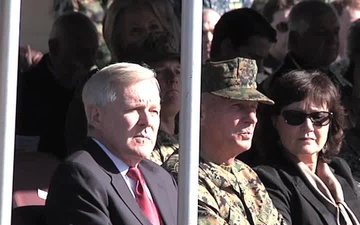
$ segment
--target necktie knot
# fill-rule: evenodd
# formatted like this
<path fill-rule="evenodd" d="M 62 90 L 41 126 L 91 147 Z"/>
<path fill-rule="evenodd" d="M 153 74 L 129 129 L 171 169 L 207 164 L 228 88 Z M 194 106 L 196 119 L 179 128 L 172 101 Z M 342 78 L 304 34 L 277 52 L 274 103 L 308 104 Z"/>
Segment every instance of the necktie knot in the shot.
<path fill-rule="evenodd" d="M 136 167 L 130 167 L 127 173 L 127 176 L 134 180 L 135 181 L 139 181 L 143 184 L 144 179 L 143 178 L 140 170 Z"/>

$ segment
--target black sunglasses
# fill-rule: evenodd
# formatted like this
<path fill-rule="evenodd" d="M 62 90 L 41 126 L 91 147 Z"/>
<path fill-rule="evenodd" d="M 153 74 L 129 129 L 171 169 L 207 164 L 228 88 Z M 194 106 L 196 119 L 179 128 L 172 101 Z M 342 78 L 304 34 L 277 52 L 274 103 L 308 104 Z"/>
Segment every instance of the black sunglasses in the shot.
<path fill-rule="evenodd" d="M 314 126 L 324 126 L 328 125 L 333 117 L 333 113 L 331 112 L 324 111 L 314 112 L 308 114 L 301 111 L 293 110 L 285 110 L 280 114 L 283 116 L 286 123 L 293 126 L 297 126 L 303 124 L 306 119 L 309 118 L 312 122 Z"/>

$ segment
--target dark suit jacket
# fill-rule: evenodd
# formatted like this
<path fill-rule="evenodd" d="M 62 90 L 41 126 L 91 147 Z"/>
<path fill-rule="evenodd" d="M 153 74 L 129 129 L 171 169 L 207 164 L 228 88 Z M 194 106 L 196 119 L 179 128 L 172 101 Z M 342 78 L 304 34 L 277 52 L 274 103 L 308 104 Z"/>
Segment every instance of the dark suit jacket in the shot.
<path fill-rule="evenodd" d="M 296 70 L 303 69 L 308 70 L 308 68 L 304 67 L 304 63 L 298 58 L 295 57 L 293 53 L 289 52 L 288 52 L 284 59 L 283 64 L 272 74 L 258 87 L 259 90 L 266 94 L 268 94 L 271 88 L 275 82 L 275 80 L 281 77 L 285 74 L 291 71 Z M 315 69 L 318 70 L 322 72 L 328 76 L 334 83 L 336 86 L 340 88 L 342 95 L 346 96 L 352 93 L 352 88 L 353 87 L 349 86 L 349 82 L 344 80 L 347 80 L 342 77 L 343 76 L 336 75 L 332 72 L 331 72 L 329 68 L 319 68 Z"/>
<path fill-rule="evenodd" d="M 68 89 L 62 86 L 53 73 L 50 68 L 50 61 L 49 54 L 45 54 L 39 63 L 33 68 L 26 72 L 19 75 L 17 92 L 16 129 L 16 134 L 24 136 L 34 136 L 39 137 L 39 142 L 37 150 L 41 152 L 48 152 L 53 154 L 61 159 L 65 159 L 66 153 L 64 130 L 65 119 L 69 104 L 73 96 L 73 89 Z"/>
<path fill-rule="evenodd" d="M 299 225 L 336 225 L 334 217 L 321 201 L 316 196 L 309 187 L 305 179 L 298 168 L 290 160 L 280 156 L 275 164 L 257 166 L 254 169 L 264 184 L 275 206 L 284 217 L 288 224 Z M 343 189 L 345 201 L 350 208 L 360 221 L 360 194 L 352 177 L 350 169 L 343 159 L 335 158 L 330 165 L 333 170 L 333 172 L 340 183 Z"/>
<path fill-rule="evenodd" d="M 46 209 L 47 223 L 50 225 L 66 225 L 64 224 L 85 225 L 150 225 L 150 222 L 142 212 L 121 174 L 111 160 L 101 148 L 92 139 L 87 139 L 82 150 L 80 150 L 71 155 L 64 163 L 60 165 L 54 175 L 49 188 L 49 192 L 46 202 Z M 163 168 L 148 160 L 144 160 L 138 165 L 143 174 L 153 199 L 159 210 L 164 225 L 174 225 L 177 221 L 177 187 L 175 181 Z"/>

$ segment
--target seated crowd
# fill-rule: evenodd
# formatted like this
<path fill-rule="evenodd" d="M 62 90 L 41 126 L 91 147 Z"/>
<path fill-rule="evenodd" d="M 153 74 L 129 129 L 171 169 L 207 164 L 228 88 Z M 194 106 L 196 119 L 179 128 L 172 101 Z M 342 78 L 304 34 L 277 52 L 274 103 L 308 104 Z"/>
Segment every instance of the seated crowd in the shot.
<path fill-rule="evenodd" d="M 200 136 L 198 175 L 198 225 L 232 224 L 273 225 L 289 224 L 300 225 L 360 225 L 360 117 L 359 43 L 360 32 L 359 19 L 349 25 L 345 43 L 339 37 L 344 18 L 331 4 L 318 0 L 268 0 L 261 12 L 251 8 L 242 8 L 216 12 L 216 7 L 203 9 L 202 69 L 201 74 Z M 68 11 L 58 12 L 48 40 L 49 53 L 37 53 L 28 47 L 20 50 L 15 152 L 27 151 L 44 152 L 56 156 L 61 162 L 53 174 L 46 199 L 43 223 L 49 225 L 82 224 L 177 225 L 177 180 L 182 149 L 179 145 L 181 75 L 179 1 L 159 0 L 128 0 L 94 1 L 94 5 L 101 7 L 101 32 L 95 27 L 92 15 L 74 12 L 76 7 L 68 7 Z M 360 12 L 360 7 L 353 3 L 350 10 Z M 339 68 L 347 60 L 346 69 Z M 81 2 L 82 9 L 88 5 Z M 111 58 L 107 60 L 106 51 Z"/>

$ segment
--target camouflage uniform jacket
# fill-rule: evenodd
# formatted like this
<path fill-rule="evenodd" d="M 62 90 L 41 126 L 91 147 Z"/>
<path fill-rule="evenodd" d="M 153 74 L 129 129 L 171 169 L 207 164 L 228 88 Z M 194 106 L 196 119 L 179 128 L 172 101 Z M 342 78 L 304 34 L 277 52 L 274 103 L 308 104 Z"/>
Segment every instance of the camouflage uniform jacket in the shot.
<path fill-rule="evenodd" d="M 172 135 L 162 130 L 159 130 L 155 147 L 149 159 L 159 165 L 162 165 L 179 147 L 178 139 L 177 136 Z"/>
<path fill-rule="evenodd" d="M 199 167 L 198 213 L 198 225 L 261 225 L 286 224 L 274 206 L 264 186 L 254 171 L 249 166 L 238 160 L 231 166 L 218 165 L 213 163 L 200 160 Z M 178 154 L 175 152 L 162 166 L 177 177 L 178 167 Z"/>
<path fill-rule="evenodd" d="M 99 43 L 99 50 L 96 56 L 97 63 L 100 68 L 106 65 L 110 62 L 110 53 L 105 43 L 102 32 L 103 27 L 102 23 L 107 9 L 110 4 L 111 4 L 113 0 L 58 0 L 54 0 L 54 6 L 53 11 L 56 18 L 66 12 L 71 11 L 79 12 L 85 15 L 92 21 L 96 28 L 98 33 Z"/>

